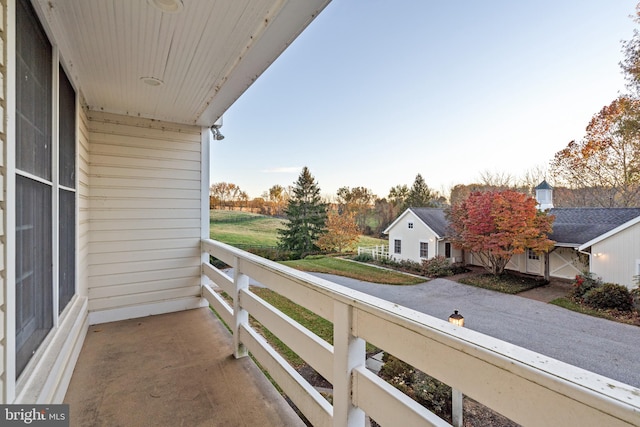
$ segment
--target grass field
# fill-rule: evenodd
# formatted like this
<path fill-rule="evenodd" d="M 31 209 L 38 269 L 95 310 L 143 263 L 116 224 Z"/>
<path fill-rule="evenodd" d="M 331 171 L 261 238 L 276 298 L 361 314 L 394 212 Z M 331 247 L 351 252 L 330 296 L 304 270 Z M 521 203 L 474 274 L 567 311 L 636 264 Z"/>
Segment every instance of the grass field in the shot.
<path fill-rule="evenodd" d="M 249 246 L 273 247 L 277 246 L 278 238 L 277 230 L 284 227 L 286 220 L 264 215 L 242 211 L 226 210 L 210 210 L 210 238 L 232 245 L 244 246 L 251 245 Z M 378 239 L 368 236 L 361 236 L 358 245 L 363 246 L 371 246 L 387 244 L 386 240 Z"/>
<path fill-rule="evenodd" d="M 269 216 L 240 211 L 210 210 L 210 234 L 211 238 L 231 245 L 276 246 L 278 241 L 277 229 L 284 227 L 284 220 Z"/>
<path fill-rule="evenodd" d="M 369 282 L 394 285 L 413 285 L 425 282 L 427 279 L 412 276 L 402 273 L 376 267 L 368 265 L 330 257 L 314 257 L 301 260 L 285 261 L 281 263 L 302 271 L 313 272 L 327 273 Z"/>

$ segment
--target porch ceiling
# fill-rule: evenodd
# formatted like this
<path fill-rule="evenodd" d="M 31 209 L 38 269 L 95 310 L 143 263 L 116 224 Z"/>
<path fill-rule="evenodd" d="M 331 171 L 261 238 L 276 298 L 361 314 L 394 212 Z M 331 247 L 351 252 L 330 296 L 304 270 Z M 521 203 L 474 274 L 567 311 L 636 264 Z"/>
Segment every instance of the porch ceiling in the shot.
<path fill-rule="evenodd" d="M 224 112 L 284 50 L 331 0 L 183 0 L 183 8 L 177 13 L 162 12 L 145 0 L 33 0 L 37 10 L 59 48 L 67 71 L 90 109 L 181 123 L 209 126 L 215 122 Z M 152 87 L 140 79 L 147 77 L 162 80 L 162 85 Z"/>

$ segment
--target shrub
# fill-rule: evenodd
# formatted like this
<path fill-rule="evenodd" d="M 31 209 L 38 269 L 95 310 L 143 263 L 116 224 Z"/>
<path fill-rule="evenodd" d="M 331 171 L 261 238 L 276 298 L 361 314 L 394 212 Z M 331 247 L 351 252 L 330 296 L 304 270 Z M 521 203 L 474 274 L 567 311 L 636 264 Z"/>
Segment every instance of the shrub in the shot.
<path fill-rule="evenodd" d="M 422 271 L 422 265 L 419 263 L 414 261 L 408 260 L 402 260 L 398 262 L 398 267 L 402 270 L 408 272 L 412 272 L 421 273 Z"/>
<path fill-rule="evenodd" d="M 632 297 L 634 308 L 639 311 L 640 311 L 640 287 L 638 287 L 631 290 L 630 293 Z M 636 276 L 639 277 L 640 277 L 640 276 Z"/>
<path fill-rule="evenodd" d="M 291 260 L 298 259 L 297 254 L 291 251 L 284 250 L 276 248 L 260 248 L 257 247 L 253 248 L 247 248 L 246 250 L 249 252 L 264 258 L 274 261 L 286 261 Z"/>
<path fill-rule="evenodd" d="M 420 274 L 422 273 L 422 267 L 420 263 L 408 260 L 403 260 L 397 261 L 391 258 L 382 258 L 375 261 L 375 263 L 384 266 L 394 269 L 406 272 Z"/>
<path fill-rule="evenodd" d="M 594 277 L 593 273 L 589 272 L 586 272 L 580 275 L 577 275 L 572 283 L 573 287 L 570 293 L 570 297 L 573 299 L 581 302 L 585 294 L 595 288 L 602 286 L 602 281 L 598 278 Z"/>
<path fill-rule="evenodd" d="M 383 357 L 384 364 L 379 372 L 379 376 L 423 406 L 427 408 L 442 418 L 446 419 L 450 419 L 451 415 L 451 387 L 418 370 L 389 354 L 385 353 Z"/>
<path fill-rule="evenodd" d="M 465 267 L 463 263 L 455 263 L 451 265 L 451 270 L 453 275 L 455 275 L 465 273 L 470 271 L 470 269 L 466 267 Z"/>
<path fill-rule="evenodd" d="M 214 257 L 210 255 L 209 257 L 210 263 L 210 264 L 219 269 L 221 269 L 229 267 L 227 264 L 217 258 Z"/>
<path fill-rule="evenodd" d="M 439 277 L 450 276 L 454 274 L 450 260 L 443 256 L 439 255 L 436 257 L 422 261 L 422 274 L 431 277 Z"/>
<path fill-rule="evenodd" d="M 633 308 L 633 298 L 627 287 L 621 285 L 610 283 L 605 283 L 601 286 L 593 288 L 584 294 L 583 299 L 585 304 L 593 308 L 600 309 L 615 309 L 621 311 L 631 311 Z"/>
<path fill-rule="evenodd" d="M 371 254 L 367 253 L 361 253 L 354 257 L 353 256 L 353 260 L 366 263 L 371 262 L 373 261 L 373 257 Z"/>

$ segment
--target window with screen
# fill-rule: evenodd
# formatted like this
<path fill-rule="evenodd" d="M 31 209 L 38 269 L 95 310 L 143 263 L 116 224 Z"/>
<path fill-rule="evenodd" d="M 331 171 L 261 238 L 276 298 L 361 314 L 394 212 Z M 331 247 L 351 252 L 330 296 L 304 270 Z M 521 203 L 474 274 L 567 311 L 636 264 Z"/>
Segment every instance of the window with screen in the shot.
<path fill-rule="evenodd" d="M 75 293 L 75 223 L 76 201 L 75 178 L 76 110 L 75 91 L 60 66 L 59 81 L 54 81 L 53 65 L 55 60 L 53 48 L 29 1 L 19 0 L 16 5 L 16 114 L 15 187 L 16 191 L 15 214 L 16 218 L 15 245 L 15 328 L 16 378 L 20 375 L 38 348 L 54 325 L 55 315 L 62 311 Z M 54 119 L 59 125 L 59 135 L 52 134 Z M 53 108 L 54 96 L 58 96 L 58 108 Z M 54 265 L 58 267 L 58 275 L 54 278 Z M 58 163 L 55 168 L 53 162 L 57 157 Z"/>

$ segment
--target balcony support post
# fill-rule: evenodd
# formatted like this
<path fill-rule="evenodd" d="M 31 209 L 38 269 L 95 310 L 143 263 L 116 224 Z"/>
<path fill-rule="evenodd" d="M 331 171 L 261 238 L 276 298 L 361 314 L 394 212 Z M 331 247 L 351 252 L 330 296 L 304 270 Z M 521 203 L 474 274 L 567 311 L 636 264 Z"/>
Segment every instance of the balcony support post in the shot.
<path fill-rule="evenodd" d="M 463 423 L 463 395 L 461 391 L 452 388 L 452 423 L 453 427 L 462 427 Z"/>
<path fill-rule="evenodd" d="M 240 300 L 240 292 L 244 289 L 248 289 L 249 285 L 249 276 L 241 273 L 241 260 L 236 256 L 234 266 L 234 278 L 235 292 L 233 296 L 233 314 L 234 318 L 233 333 L 234 355 L 235 359 L 244 357 L 248 355 L 248 351 L 244 345 L 240 340 L 239 335 L 240 329 L 242 325 L 248 326 L 248 312 L 242 308 Z"/>
<path fill-rule="evenodd" d="M 333 425 L 343 427 L 363 427 L 365 423 L 365 413 L 360 409 L 352 404 L 353 372 L 354 368 L 365 364 L 366 351 L 364 340 L 353 335 L 352 329 L 354 312 L 354 307 L 337 301 L 334 304 L 334 317 L 333 321 L 334 331 L 334 370 L 333 393 Z"/>

